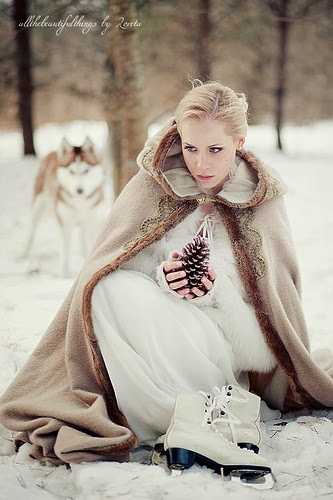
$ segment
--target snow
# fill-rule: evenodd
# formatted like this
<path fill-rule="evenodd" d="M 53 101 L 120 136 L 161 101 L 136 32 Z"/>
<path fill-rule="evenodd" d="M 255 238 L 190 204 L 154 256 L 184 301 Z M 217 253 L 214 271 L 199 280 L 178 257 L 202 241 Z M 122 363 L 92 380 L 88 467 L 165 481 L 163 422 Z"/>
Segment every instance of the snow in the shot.
<path fill-rule="evenodd" d="M 13 446 L 12 433 L 0 427 L 0 499 L 79 499 L 96 500 L 111 498 L 173 499 L 182 500 L 190 496 L 194 500 L 226 497 L 232 499 L 292 499 L 333 498 L 333 411 L 321 410 L 308 415 L 296 413 L 262 423 L 263 441 L 260 453 L 268 459 L 276 478 L 274 489 L 269 491 L 258 491 L 225 481 L 208 469 L 195 466 L 177 478 L 172 478 L 164 468 L 146 465 L 147 453 L 138 449 L 130 463 L 100 462 L 73 465 L 70 470 L 63 466 L 43 465 L 28 457 L 29 447 L 25 444 L 16 455 Z M 0 233 L 3 241 L 0 251 L 0 313 L 1 317 L 0 350 L 1 375 L 0 382 L 0 393 L 6 388 L 23 365 L 45 331 L 65 297 L 83 262 L 76 241 L 71 260 L 71 276 L 67 280 L 56 277 L 57 260 L 55 232 L 57 227 L 48 220 L 44 221 L 37 236 L 31 259 L 20 261 L 16 259 L 24 239 L 34 178 L 39 160 L 30 157 L 21 159 L 22 141 L 19 131 L 0 132 L 0 158 L 1 192 Z M 275 132 L 269 125 L 250 127 L 246 145 L 281 174 L 289 189 L 286 200 L 303 278 L 303 302 L 313 349 L 332 345 L 333 321 L 331 311 L 333 300 L 333 267 L 332 258 L 333 211 L 329 207 L 333 179 L 332 156 L 329 137 L 333 136 L 333 122 L 321 122 L 305 127 L 284 127 L 282 138 L 285 144 L 285 153 L 275 151 Z M 64 134 L 73 143 L 82 143 L 88 134 L 102 153 L 106 151 L 107 125 L 101 122 L 74 122 L 61 125 L 49 124 L 39 128 L 35 134 L 36 147 L 39 157 L 58 147 Z M 111 204 L 111 186 L 108 178 L 108 209 Z"/>

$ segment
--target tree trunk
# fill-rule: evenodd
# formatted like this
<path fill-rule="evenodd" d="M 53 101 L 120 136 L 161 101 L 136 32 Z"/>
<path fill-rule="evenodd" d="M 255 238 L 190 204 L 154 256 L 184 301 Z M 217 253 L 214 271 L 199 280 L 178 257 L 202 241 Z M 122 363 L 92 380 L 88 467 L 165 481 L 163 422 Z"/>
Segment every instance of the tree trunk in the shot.
<path fill-rule="evenodd" d="M 28 0 L 14 0 L 13 5 L 13 17 L 15 33 L 17 61 L 18 90 L 19 98 L 19 117 L 23 133 L 24 147 L 24 155 L 30 154 L 35 155 L 33 139 L 32 108 L 33 87 L 32 83 L 31 70 L 30 31 L 29 28 L 19 26 L 20 23 L 24 24 L 28 17 Z"/>
<path fill-rule="evenodd" d="M 283 123 L 283 117 L 284 99 L 286 91 L 286 67 L 290 21 L 288 17 L 289 13 L 289 0 L 280 0 L 278 25 L 279 31 L 279 51 L 277 65 L 277 76 L 276 99 L 276 120 L 277 142 L 277 147 L 279 150 L 283 150 L 281 135 L 281 131 Z"/>
<path fill-rule="evenodd" d="M 211 72 L 211 37 L 212 25 L 210 19 L 211 4 L 211 0 L 199 0 L 198 33 L 198 72 L 200 77 L 205 79 L 210 78 Z"/>
<path fill-rule="evenodd" d="M 137 15 L 135 5 L 132 0 L 112 0 L 110 4 L 110 29 L 107 47 L 107 64 L 109 68 L 110 78 L 108 89 L 108 120 L 112 138 L 111 142 L 113 163 L 114 193 L 116 198 L 127 183 L 137 172 L 136 158 L 143 146 L 146 138 L 146 129 L 145 125 L 142 87 L 143 83 L 143 70 L 140 59 L 138 34 L 139 26 L 129 26 L 125 28 L 120 28 L 121 18 L 128 23 L 137 21 Z"/>

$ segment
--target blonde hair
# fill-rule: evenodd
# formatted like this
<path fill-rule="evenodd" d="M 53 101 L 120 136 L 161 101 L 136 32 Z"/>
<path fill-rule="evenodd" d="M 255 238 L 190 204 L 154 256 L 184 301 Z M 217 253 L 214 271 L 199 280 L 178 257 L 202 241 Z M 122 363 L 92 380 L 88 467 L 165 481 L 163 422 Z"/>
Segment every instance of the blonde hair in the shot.
<path fill-rule="evenodd" d="M 227 133 L 235 138 L 246 136 L 248 125 L 247 121 L 248 111 L 248 103 L 245 94 L 241 93 L 237 93 L 230 88 L 217 81 L 211 81 L 203 82 L 199 79 L 188 79 L 192 84 L 192 89 L 188 91 L 178 105 L 174 115 L 179 134 L 181 135 L 181 126 L 184 119 L 188 117 L 208 118 L 225 122 Z"/>

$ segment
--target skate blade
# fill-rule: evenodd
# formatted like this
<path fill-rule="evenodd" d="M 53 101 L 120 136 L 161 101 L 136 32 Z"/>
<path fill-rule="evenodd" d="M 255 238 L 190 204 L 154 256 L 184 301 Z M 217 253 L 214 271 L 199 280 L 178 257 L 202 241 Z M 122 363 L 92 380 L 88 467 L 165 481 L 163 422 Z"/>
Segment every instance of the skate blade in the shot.
<path fill-rule="evenodd" d="M 239 484 L 259 490 L 266 490 L 274 488 L 275 480 L 274 476 L 272 473 L 253 476 L 253 470 L 235 470 L 230 473 L 228 477 L 230 478 L 230 482 L 235 484 Z M 223 469 L 221 474 L 223 477 Z"/>
<path fill-rule="evenodd" d="M 183 471 L 183 469 L 171 469 L 171 477 L 178 477 L 182 475 Z"/>

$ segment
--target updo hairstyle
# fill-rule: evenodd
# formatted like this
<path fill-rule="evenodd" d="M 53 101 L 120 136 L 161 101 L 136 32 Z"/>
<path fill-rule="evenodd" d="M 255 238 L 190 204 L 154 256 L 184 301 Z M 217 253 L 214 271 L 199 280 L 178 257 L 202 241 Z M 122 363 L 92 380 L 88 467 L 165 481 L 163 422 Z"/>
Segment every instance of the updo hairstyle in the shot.
<path fill-rule="evenodd" d="M 192 89 L 188 91 L 179 103 L 174 114 L 178 132 L 181 135 L 182 122 L 188 117 L 206 118 L 221 121 L 225 123 L 227 133 L 236 139 L 240 137 L 245 137 L 247 133 L 248 123 L 247 124 L 248 104 L 245 94 L 241 93 L 237 93 L 230 88 L 217 81 L 209 81 L 205 83 L 198 79 L 191 79 Z"/>

